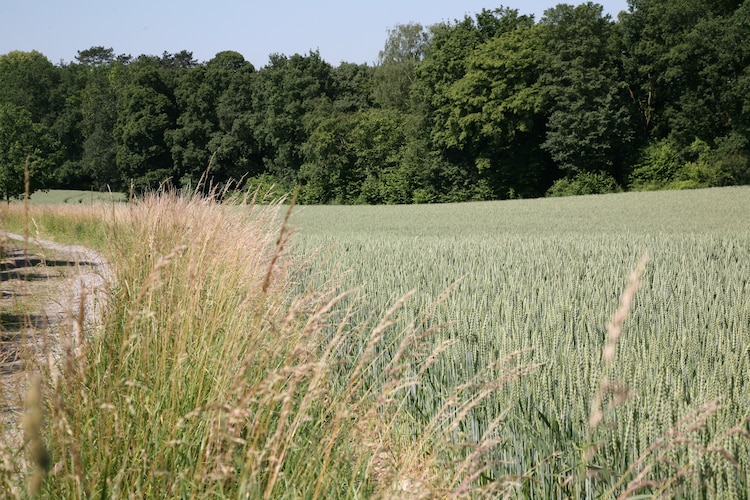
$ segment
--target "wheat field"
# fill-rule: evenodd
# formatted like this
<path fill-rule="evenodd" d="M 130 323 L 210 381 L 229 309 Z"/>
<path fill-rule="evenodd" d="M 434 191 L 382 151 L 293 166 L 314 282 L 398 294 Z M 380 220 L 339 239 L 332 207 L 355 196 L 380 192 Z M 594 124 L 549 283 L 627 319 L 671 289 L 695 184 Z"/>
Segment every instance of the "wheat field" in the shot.
<path fill-rule="evenodd" d="M 750 484 L 750 455 L 747 442 L 750 406 L 750 188 L 731 188 L 684 192 L 636 193 L 556 199 L 491 202 L 433 206 L 299 207 L 292 220 L 297 229 L 295 250 L 304 255 L 318 252 L 312 269 L 346 273 L 344 286 L 358 289 L 353 313 L 363 319 L 412 289 L 411 315 L 415 317 L 447 289 L 453 287 L 435 308 L 427 327 L 440 326 L 425 342 L 453 344 L 427 372 L 427 382 L 411 393 L 408 406 L 416 421 L 430 421 L 452 395 L 450 388 L 467 383 L 470 398 L 496 383 L 497 387 L 472 409 L 464 425 L 454 435 L 455 442 L 479 443 L 491 436 L 497 443 L 491 458 L 495 462 L 485 479 L 519 476 L 518 493 L 532 498 L 597 497 L 603 494 L 668 491 L 675 496 L 743 498 Z M 617 308 L 630 271 L 644 254 L 649 258 L 609 368 L 602 361 L 608 322 Z M 590 421 L 592 404 L 602 398 L 603 418 L 593 427 Z M 507 373 L 529 367 L 523 376 L 507 381 Z M 315 281 L 318 275 L 311 272 L 302 282 Z"/>

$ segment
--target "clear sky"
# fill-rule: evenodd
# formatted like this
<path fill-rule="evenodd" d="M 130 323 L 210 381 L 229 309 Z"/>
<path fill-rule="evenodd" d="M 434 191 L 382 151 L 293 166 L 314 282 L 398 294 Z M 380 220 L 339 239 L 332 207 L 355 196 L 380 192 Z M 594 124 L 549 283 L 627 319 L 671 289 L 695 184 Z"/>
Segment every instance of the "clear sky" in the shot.
<path fill-rule="evenodd" d="M 151 0 L 123 0 L 116 2 L 100 0 L 0 0 L 0 55 L 15 50 L 43 52 L 53 63 L 73 61 L 78 51 L 95 46 L 112 47 L 116 54 L 143 54 L 160 55 L 164 52 L 191 51 L 198 61 L 206 61 L 222 50 L 236 50 L 258 68 L 267 64 L 269 53 L 306 54 L 311 50 L 319 50 L 322 58 L 336 66 L 340 61 L 374 64 L 387 36 L 387 30 L 397 24 L 416 22 L 426 26 L 439 22 L 449 21 L 502 5 L 519 10 L 520 14 L 534 14 L 538 21 L 546 9 L 562 2 L 551 0 L 506 0 L 502 3 L 472 0 L 371 0 L 367 1 L 339 0 L 191 0 L 173 1 Z M 615 20 L 619 11 L 627 9 L 627 0 L 598 0 Z M 579 4 L 580 0 L 570 0 L 566 3 Z"/>

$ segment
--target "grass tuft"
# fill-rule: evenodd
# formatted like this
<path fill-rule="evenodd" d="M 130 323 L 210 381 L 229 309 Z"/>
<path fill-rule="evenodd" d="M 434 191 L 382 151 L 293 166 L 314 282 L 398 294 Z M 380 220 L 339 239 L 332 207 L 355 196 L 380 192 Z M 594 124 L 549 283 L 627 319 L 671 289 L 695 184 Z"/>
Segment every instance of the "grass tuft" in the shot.
<path fill-rule="evenodd" d="M 211 199 L 162 192 L 126 206 L 80 208 L 76 220 L 96 228 L 90 234 L 98 246 L 107 241 L 106 254 L 114 269 L 105 316 L 93 330 L 86 330 L 83 305 L 78 306 L 70 331 L 60 331 L 60 359 L 51 365 L 38 362 L 35 368 L 45 375 L 47 402 L 43 435 L 38 420 L 27 428 L 27 449 L 38 472 L 43 449 L 51 458 L 46 479 L 32 472 L 29 490 L 55 498 L 127 496 L 169 498 L 179 497 L 246 498 L 306 497 L 325 498 L 461 496 L 479 486 L 485 467 L 483 456 L 495 445 L 497 421 L 487 432 L 487 439 L 467 453 L 454 453 L 463 418 L 494 389 L 479 382 L 453 389 L 443 408 L 428 425 L 419 428 L 405 401 L 422 383 L 421 377 L 450 346 L 426 341 L 438 328 L 426 328 L 427 316 L 415 317 L 405 325 L 401 318 L 413 298 L 408 293 L 368 320 L 352 323 L 351 297 L 358 292 L 342 292 L 331 275 L 326 287 L 313 287 L 294 295 L 303 262 L 285 252 L 290 230 L 282 204 L 222 206 Z M 64 216 L 33 208 L 30 215 L 40 236 L 57 231 Z M 521 374 L 509 371 L 509 380 Z"/>

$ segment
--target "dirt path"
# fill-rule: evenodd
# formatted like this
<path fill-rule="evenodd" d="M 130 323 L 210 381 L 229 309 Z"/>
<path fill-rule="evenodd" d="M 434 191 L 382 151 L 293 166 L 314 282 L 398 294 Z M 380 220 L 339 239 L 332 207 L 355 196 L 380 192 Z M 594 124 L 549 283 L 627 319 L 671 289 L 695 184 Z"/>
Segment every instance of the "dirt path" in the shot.
<path fill-rule="evenodd" d="M 91 328 L 100 318 L 106 295 L 106 288 L 112 277 L 110 266 L 101 255 L 87 248 L 31 238 L 27 241 L 24 236 L 0 231 L 0 245 L 4 252 L 0 259 L 0 362 L 0 420 L 6 440 L 17 441 L 18 419 L 22 406 L 24 389 L 29 367 L 36 362 L 46 363 L 59 358 L 62 335 L 72 335 L 74 322 L 79 317 L 81 304 L 84 308 L 84 330 Z"/>
<path fill-rule="evenodd" d="M 84 297 L 85 317 L 88 321 L 94 321 L 100 316 L 102 301 L 106 297 L 105 287 L 112 277 L 111 269 L 107 261 L 98 253 L 85 247 L 61 244 L 49 241 L 32 238 L 26 241 L 24 236 L 12 233 L 0 232 L 0 238 L 6 238 L 10 252 L 0 264 L 0 279 L 3 293 L 0 302 L 0 311 L 4 310 L 2 300 L 10 297 L 17 304 L 25 303 L 32 317 L 31 326 L 56 326 L 63 322 L 73 319 L 79 312 L 81 298 Z"/>

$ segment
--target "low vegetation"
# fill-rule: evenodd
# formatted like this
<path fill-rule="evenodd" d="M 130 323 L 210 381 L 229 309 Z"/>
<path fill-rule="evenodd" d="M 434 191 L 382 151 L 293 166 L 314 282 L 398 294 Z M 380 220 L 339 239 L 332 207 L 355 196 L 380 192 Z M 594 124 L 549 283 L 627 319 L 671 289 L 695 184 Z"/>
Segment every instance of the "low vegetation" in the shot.
<path fill-rule="evenodd" d="M 38 191 L 31 194 L 29 198 L 29 202 L 34 205 L 89 205 L 97 203 L 116 203 L 128 201 L 128 197 L 125 193 L 75 190 L 48 190 L 46 191 Z"/>
<path fill-rule="evenodd" d="M 521 495 L 538 498 L 610 496 L 626 492 L 691 497 L 742 497 L 750 486 L 747 418 L 750 414 L 746 338 L 750 313 L 750 223 L 738 214 L 748 213 L 749 189 L 734 188 L 663 193 L 629 193 L 542 200 L 398 207 L 301 207 L 293 220 L 300 230 L 295 241 L 301 254 L 325 247 L 316 268 L 350 270 L 344 287 L 359 286 L 355 322 L 412 289 L 414 310 L 419 310 L 453 283 L 455 289 L 436 307 L 428 325 L 445 324 L 430 340 L 455 344 L 426 374 L 427 381 L 409 399 L 416 420 L 428 421 L 449 397 L 445 389 L 481 376 L 496 381 L 498 359 L 536 368 L 525 376 L 497 390 L 470 411 L 461 438 L 481 444 L 489 422 L 502 418 L 488 480 L 533 472 L 518 482 Z M 609 335 L 605 326 L 617 307 L 627 272 L 646 254 L 650 256 L 631 313 L 623 324 L 610 366 L 602 363 L 602 349 Z M 592 404 L 603 400 L 603 417 L 591 426 Z"/>
<path fill-rule="evenodd" d="M 747 209 L 748 189 L 732 188 L 670 193 L 629 193 L 571 198 L 429 206 L 319 207 L 259 206 L 247 200 L 231 206 L 166 193 L 129 204 L 80 205 L 63 209 L 7 207 L 4 216 L 9 227 L 28 219 L 29 232 L 48 237 L 78 226 L 90 228 L 76 233 L 108 256 L 115 272 L 106 314 L 95 329 L 55 332 L 62 346 L 55 363 L 37 360 L 23 418 L 27 445 L 20 451 L 4 446 L 0 485 L 5 496 L 86 497 L 317 497 L 321 498 L 494 496 L 541 498 L 661 495 L 692 497 L 743 496 L 750 480 L 748 360 L 743 338 L 747 335 L 750 226 L 736 214 Z"/>
<path fill-rule="evenodd" d="M 0 483 L 5 496 L 24 497 L 21 481 L 28 478 L 27 493 L 58 498 L 132 495 L 140 498 L 189 497 L 321 497 L 416 496 L 466 491 L 474 486 L 464 481 L 481 471 L 481 453 L 455 460 L 437 427 L 417 434 L 402 407 L 407 393 L 420 382 L 413 368 L 428 367 L 443 345 L 427 350 L 418 342 L 428 334 L 420 323 L 394 329 L 407 297 L 393 301 L 388 310 L 355 324 L 339 309 L 346 296 L 331 278 L 328 284 L 291 295 L 301 265 L 284 252 L 290 234 L 278 205 L 224 207 L 212 201 L 164 194 L 129 205 L 31 208 L 28 219 L 34 235 L 47 238 L 78 225 L 87 226 L 83 242 L 105 250 L 116 271 L 105 317 L 94 331 L 83 332 L 84 318 L 78 316 L 74 330 L 55 332 L 61 347 L 33 361 L 28 385 L 29 401 L 23 416 L 26 447 L 14 450 L 6 439 Z M 24 209 L 13 205 L 4 212 L 7 224 L 16 225 L 27 216 Z M 457 426 L 461 416 L 446 413 L 440 421 Z M 380 364 L 383 350 L 399 354 Z M 357 345 L 357 357 L 349 357 Z"/>

